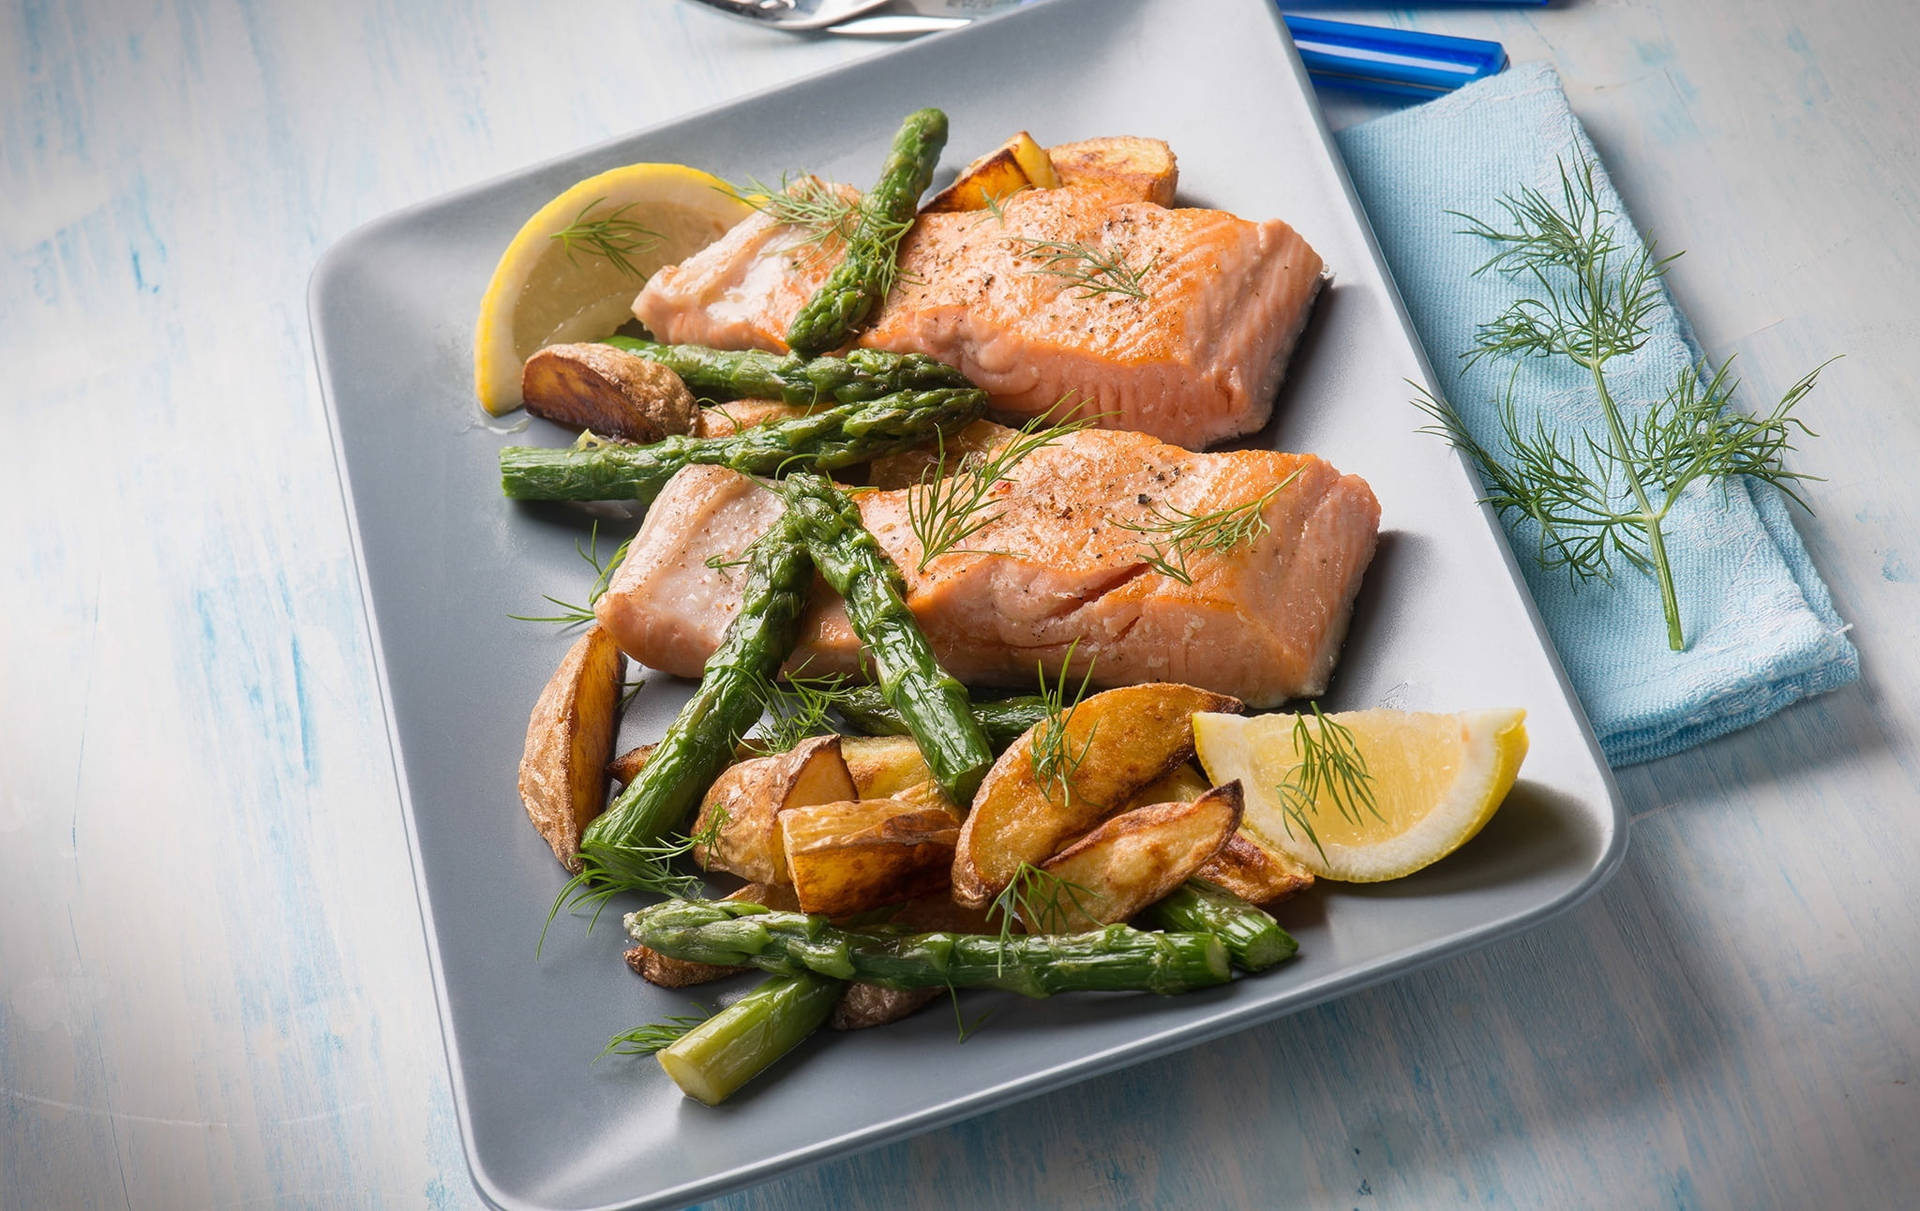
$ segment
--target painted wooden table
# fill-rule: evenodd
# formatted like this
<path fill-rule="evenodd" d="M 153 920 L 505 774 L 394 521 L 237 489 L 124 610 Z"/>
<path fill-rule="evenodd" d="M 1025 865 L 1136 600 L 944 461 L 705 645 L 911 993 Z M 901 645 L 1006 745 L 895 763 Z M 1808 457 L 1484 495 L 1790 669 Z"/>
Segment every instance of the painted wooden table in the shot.
<path fill-rule="evenodd" d="M 453 1120 L 397 803 L 305 326 L 303 288 L 316 255 L 343 232 L 398 205 L 884 47 L 776 37 L 662 0 L 591 7 L 464 3 L 22 0 L 0 8 L 0 319 L 12 526 L 0 555 L 0 1208 L 473 1206 Z M 1596 899 L 1532 934 L 1260 1029 L 718 1201 L 730 1207 L 1910 1206 L 1920 1170 L 1920 758 L 1920 421 L 1914 266 L 1920 265 L 1920 16 L 1896 3 L 1602 0 L 1538 10 L 1359 15 L 1504 39 L 1516 58 L 1555 60 L 1641 224 L 1687 255 L 1673 284 L 1708 348 L 1775 393 L 1828 353 L 1845 352 L 1805 411 L 1822 434 L 1800 464 L 1827 477 L 1803 530 L 1864 655 L 1863 683 L 1695 752 L 1621 774 L 1636 819 L 1626 868 Z M 1372 110 L 1339 100 L 1336 124 Z"/>

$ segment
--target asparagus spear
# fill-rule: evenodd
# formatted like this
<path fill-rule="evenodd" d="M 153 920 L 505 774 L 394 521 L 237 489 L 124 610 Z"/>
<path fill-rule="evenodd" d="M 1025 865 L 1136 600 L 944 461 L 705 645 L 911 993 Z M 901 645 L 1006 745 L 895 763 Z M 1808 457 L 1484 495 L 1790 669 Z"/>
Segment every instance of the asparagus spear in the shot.
<path fill-rule="evenodd" d="M 898 569 L 863 524 L 858 509 L 824 475 L 798 470 L 782 481 L 789 514 L 797 519 L 809 550 L 822 575 L 845 600 L 848 618 L 872 662 L 882 696 L 899 714 L 919 746 L 937 783 L 953 802 L 966 806 L 993 761 L 992 749 L 970 709 L 966 687 L 940 667 L 924 634 L 904 601 L 904 582 Z"/>
<path fill-rule="evenodd" d="M 793 649 L 812 576 L 812 563 L 799 536 L 798 521 L 790 511 L 749 547 L 741 606 L 705 667 L 701 684 L 652 752 L 644 767 L 586 830 L 581 843 L 582 872 L 568 888 L 585 888 L 590 895 L 614 889 L 661 890 L 661 863 L 656 840 L 680 825 L 720 771 L 733 760 L 736 741 L 762 713 L 761 687 L 776 674 Z"/>
<path fill-rule="evenodd" d="M 1018 737 L 1045 717 L 1044 701 L 1036 696 L 1019 696 L 996 700 L 972 702 L 971 712 L 983 731 L 991 748 L 997 752 L 1009 747 Z M 879 687 L 858 685 L 836 691 L 834 707 L 852 727 L 870 735 L 910 735 L 905 719 L 889 705 Z"/>
<path fill-rule="evenodd" d="M 697 396 L 716 399 L 777 399 L 789 404 L 814 405 L 830 399 L 839 403 L 864 402 L 901 391 L 973 386 L 959 371 L 922 354 L 901 354 L 869 349 L 852 350 L 844 357 L 805 358 L 759 351 L 726 351 L 690 345 L 669 345 L 617 335 L 600 342 L 668 368 Z"/>
<path fill-rule="evenodd" d="M 851 340 L 882 303 L 895 274 L 898 245 L 914 221 L 918 199 L 929 183 L 948 134 L 947 116 L 936 108 L 925 108 L 908 115 L 897 134 L 876 186 L 866 195 L 845 257 L 793 319 L 787 333 L 787 344 L 802 356 L 815 356 Z"/>
<path fill-rule="evenodd" d="M 1294 956 L 1299 945 L 1268 913 L 1240 898 L 1203 881 L 1191 879 L 1146 911 L 1146 919 L 1157 927 L 1168 930 L 1212 933 L 1224 943 L 1235 967 L 1256 973 Z"/>
<path fill-rule="evenodd" d="M 1080 934 L 996 936 L 937 932 L 915 934 L 837 929 L 825 917 L 773 910 L 745 902 L 671 899 L 626 916 L 626 927 L 635 942 L 676 958 L 726 965 L 750 965 L 775 974 L 813 973 L 897 988 L 946 987 L 994 987 L 1037 998 L 1071 990 L 1148 991 L 1167 995 L 1220 984 L 1232 978 L 1228 954 L 1223 942 L 1211 933 L 1154 933 L 1115 924 Z"/>
<path fill-rule="evenodd" d="M 718 1104 L 818 1029 L 828 1017 L 845 986 L 840 980 L 808 972 L 771 977 L 731 1005 L 657 1053 L 658 1061 L 683 1092 L 709 1105 Z"/>
<path fill-rule="evenodd" d="M 582 449 L 506 447 L 499 452 L 503 491 L 509 498 L 537 500 L 652 500 L 675 473 L 691 464 L 723 465 L 744 473 L 772 475 L 797 457 L 822 470 L 836 469 L 933 441 L 937 434 L 953 432 L 983 414 L 986 394 L 971 388 L 934 388 L 898 392 L 748 429 L 730 436 L 710 438 L 676 435 L 646 446 L 604 445 Z"/>

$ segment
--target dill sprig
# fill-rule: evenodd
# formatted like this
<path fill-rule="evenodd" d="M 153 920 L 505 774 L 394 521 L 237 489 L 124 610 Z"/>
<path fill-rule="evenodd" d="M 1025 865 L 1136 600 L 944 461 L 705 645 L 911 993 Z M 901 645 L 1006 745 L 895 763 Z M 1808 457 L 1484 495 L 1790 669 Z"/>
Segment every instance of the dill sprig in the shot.
<path fill-rule="evenodd" d="M 583 207 L 568 226 L 552 234 L 551 238 L 560 242 L 570 262 L 577 264 L 580 255 L 599 256 L 609 261 L 626 275 L 644 281 L 647 276 L 628 257 L 649 251 L 661 243 L 663 236 L 634 220 L 623 216 L 635 205 L 628 203 L 599 218 L 587 219 L 588 213 L 608 200 L 604 197 L 595 199 Z"/>
<path fill-rule="evenodd" d="M 1043 664 L 1038 666 L 1043 718 L 1034 726 L 1029 755 L 1032 774 L 1049 796 L 1064 805 L 1071 802 L 1071 780 L 1087 757 L 1098 728 L 1097 720 L 1077 749 L 1069 737 L 1068 728 L 1090 684 L 1093 662 L 1089 663 L 1070 699 L 1067 695 L 1068 671 L 1078 643 L 1077 639 L 1069 644 L 1056 679 L 1050 683 Z"/>
<path fill-rule="evenodd" d="M 1036 258 L 1040 264 L 1027 272 L 1059 277 L 1078 290 L 1083 299 L 1111 293 L 1142 301 L 1150 297 L 1143 281 L 1159 264 L 1157 256 L 1138 266 L 1129 263 L 1121 256 L 1080 242 L 1040 240 L 1021 237 L 1015 240 L 1019 254 Z"/>
<path fill-rule="evenodd" d="M 1192 513 L 1173 507 L 1152 506 L 1153 522 L 1113 521 L 1116 527 L 1141 534 L 1148 539 L 1148 565 L 1161 574 L 1187 585 L 1193 584 L 1188 559 L 1201 552 L 1225 552 L 1255 541 L 1271 531 L 1264 515 L 1267 506 L 1302 473 L 1298 468 L 1257 498 L 1237 505 L 1204 513 Z"/>
<path fill-rule="evenodd" d="M 1497 250 L 1475 273 L 1495 272 L 1528 284 L 1533 290 L 1477 330 L 1475 347 L 1463 355 L 1469 366 L 1488 356 L 1516 361 L 1500 409 L 1500 450 L 1474 439 L 1454 405 L 1422 388 L 1415 402 L 1435 422 L 1421 430 L 1447 438 L 1479 467 L 1490 503 L 1505 516 L 1531 518 L 1540 529 L 1536 557 L 1544 568 L 1566 571 L 1572 583 L 1613 580 L 1615 556 L 1658 582 L 1670 648 L 1684 651 L 1686 642 L 1662 524 L 1690 485 L 1744 475 L 1770 483 L 1806 508 L 1793 484 L 1813 477 L 1784 468 L 1795 436 L 1814 434 L 1792 411 L 1813 387 L 1826 362 L 1803 377 L 1763 416 L 1733 412 L 1730 363 L 1682 366 L 1664 397 L 1651 402 L 1637 422 L 1623 415 L 1608 377 L 1608 363 L 1642 349 L 1664 296 L 1660 282 L 1676 255 L 1658 256 L 1653 245 L 1622 237 L 1620 216 L 1599 201 L 1593 162 L 1582 159 L 1573 170 L 1562 164 L 1557 198 L 1530 189 L 1502 198 L 1503 227 L 1452 211 L 1468 225 L 1461 233 L 1488 240 Z M 1521 358 L 1563 356 L 1588 373 L 1604 422 L 1604 435 L 1554 433 L 1543 418 L 1523 421 L 1514 395 Z"/>
<path fill-rule="evenodd" d="M 1306 814 L 1317 813 L 1321 802 L 1330 802 L 1348 823 L 1361 824 L 1363 811 L 1380 819 L 1367 762 L 1349 728 L 1323 714 L 1317 702 L 1307 704 L 1314 724 L 1310 725 L 1308 711 L 1297 715 L 1292 733 L 1293 748 L 1298 764 L 1276 789 L 1282 804 L 1290 837 L 1296 824 L 1325 860 L 1325 851 Z"/>
<path fill-rule="evenodd" d="M 594 607 L 607 590 L 613 575 L 623 561 L 632 541 L 632 536 L 622 541 L 604 561 L 598 555 L 598 523 L 596 520 L 584 545 L 578 538 L 575 544 L 577 555 L 596 572 L 583 605 L 543 593 L 542 598 L 557 608 L 559 613 L 546 616 L 508 615 L 512 620 L 558 624 L 566 628 L 592 623 L 596 618 Z"/>
<path fill-rule="evenodd" d="M 893 251 L 913 223 L 913 217 L 897 221 L 874 212 L 863 195 L 829 183 L 811 174 L 786 174 L 777 188 L 753 178 L 728 187 L 746 202 L 778 223 L 803 233 L 788 250 L 809 249 L 811 258 L 829 257 L 835 245 L 845 248 L 847 256 L 874 256 L 887 267 L 881 283 L 881 295 L 889 292 L 900 271 Z"/>
<path fill-rule="evenodd" d="M 989 904 L 986 915 L 990 921 L 997 915 L 1000 920 L 998 938 L 1002 960 L 1011 938 L 1018 932 L 1045 934 L 1063 932 L 1076 920 L 1075 915 L 1092 916 L 1090 907 L 1105 900 L 1104 895 L 1026 862 L 1022 862 L 1007 885 Z"/>
<path fill-rule="evenodd" d="M 615 896 L 626 891 L 638 891 L 666 897 L 701 898 L 706 886 L 699 876 L 674 869 L 672 862 L 699 847 L 713 847 L 728 820 L 725 808 L 716 808 L 705 826 L 696 832 L 620 848 L 620 877 L 618 883 L 591 886 L 605 877 L 590 853 L 582 853 L 583 868 L 561 888 L 552 905 L 536 947 L 536 959 L 547 932 L 563 905 L 570 913 L 590 904 L 594 910 L 587 929 L 590 933 L 607 903 Z"/>
<path fill-rule="evenodd" d="M 637 1056 L 652 1055 L 668 1047 L 712 1017 L 712 1011 L 695 1003 L 700 1013 L 692 1015 L 674 1015 L 657 1022 L 649 1023 L 612 1036 L 600 1055 L 615 1054 Z"/>
<path fill-rule="evenodd" d="M 960 546 L 1002 516 L 1005 511 L 994 507 L 997 491 L 1003 483 L 1011 490 L 1013 472 L 1032 454 L 1094 424 L 1093 418 L 1052 423 L 1065 401 L 1065 397 L 1051 408 L 1026 422 L 1009 441 L 990 452 L 971 451 L 950 463 L 943 437 L 938 441 L 936 460 L 926 468 L 918 485 L 909 491 L 906 502 L 909 528 L 922 548 L 915 570 L 922 572 L 936 559 L 948 553 L 994 554 L 999 553 Z"/>
<path fill-rule="evenodd" d="M 829 714 L 848 697 L 849 677 L 837 674 L 822 677 L 788 676 L 782 684 L 764 683 L 758 694 L 766 715 L 747 741 L 760 754 L 774 754 L 788 751 L 809 737 L 835 732 Z"/>

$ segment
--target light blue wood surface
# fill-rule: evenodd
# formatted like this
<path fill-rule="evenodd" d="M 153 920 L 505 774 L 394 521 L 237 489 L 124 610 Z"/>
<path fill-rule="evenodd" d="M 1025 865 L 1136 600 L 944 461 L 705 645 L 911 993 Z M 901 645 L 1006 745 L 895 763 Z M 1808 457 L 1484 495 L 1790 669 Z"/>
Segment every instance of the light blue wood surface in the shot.
<path fill-rule="evenodd" d="M 0 1208 L 470 1206 L 364 628 L 305 329 L 304 280 L 320 250 L 356 224 L 435 193 L 884 47 L 763 34 L 666 0 L 561 10 L 483 0 L 452 4 L 76 0 L 0 8 L 0 336 L 14 524 L 0 555 Z M 1606 0 L 1538 10 L 1356 15 L 1504 39 L 1516 59 L 1553 59 L 1642 226 L 1688 254 L 1672 284 L 1708 347 L 1775 392 L 1829 352 L 1845 351 L 1806 410 L 1821 433 L 1801 464 L 1826 477 L 1803 530 L 1863 653 L 1864 682 L 1705 749 L 1622 774 L 1637 819 L 1626 867 L 1593 901 L 1534 933 L 1319 1010 L 713 1203 L 727 1207 L 1581 1206 L 1770 1207 L 1910 1205 L 1920 1168 L 1920 907 L 1909 886 L 1920 861 L 1920 428 L 1916 265 L 1920 265 L 1920 17 L 1889 4 Z M 1344 99 L 1329 107 L 1337 124 L 1371 111 Z"/>

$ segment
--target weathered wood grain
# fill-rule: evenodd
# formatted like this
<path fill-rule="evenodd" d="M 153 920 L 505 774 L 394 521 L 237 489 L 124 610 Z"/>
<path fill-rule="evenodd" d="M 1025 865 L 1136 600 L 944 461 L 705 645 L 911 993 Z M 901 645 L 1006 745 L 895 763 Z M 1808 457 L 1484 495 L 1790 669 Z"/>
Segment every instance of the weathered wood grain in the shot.
<path fill-rule="evenodd" d="M 517 4 L 73 1 L 0 7 L 0 328 L 14 525 L 0 557 L 0 1208 L 476 1205 L 460 1157 L 365 632 L 304 328 L 304 280 L 319 250 L 352 227 L 399 205 L 864 53 L 872 44 L 787 40 L 661 0 L 566 11 Z M 723 1207 L 1590 1206 L 1902 1206 L 1920 1169 L 1920 915 L 1908 884 L 1920 861 L 1920 511 L 1914 265 L 1920 262 L 1920 18 L 1896 5 L 1599 1 L 1528 11 L 1419 12 L 1417 25 L 1501 37 L 1517 58 L 1553 58 L 1642 226 L 1688 254 L 1673 284 L 1709 351 L 1736 354 L 1754 388 L 1778 391 L 1816 360 L 1846 352 L 1808 403 L 1817 515 L 1802 524 L 1863 654 L 1864 682 L 1742 734 L 1622 777 L 1639 819 L 1625 870 L 1594 901 L 1534 934 L 1265 1028 L 718 1201 Z"/>

